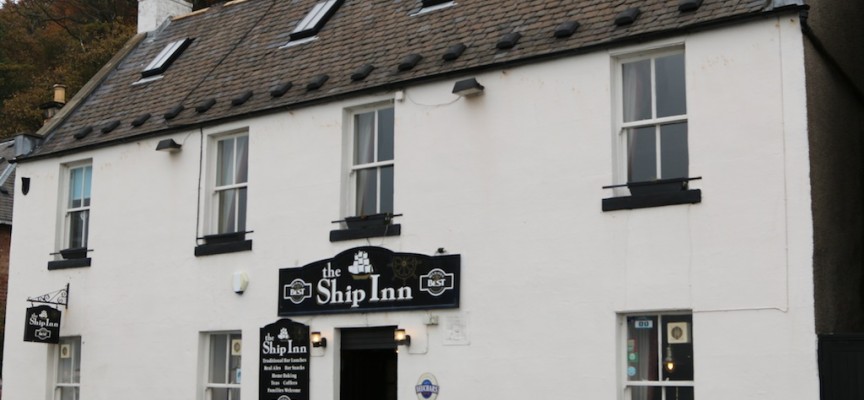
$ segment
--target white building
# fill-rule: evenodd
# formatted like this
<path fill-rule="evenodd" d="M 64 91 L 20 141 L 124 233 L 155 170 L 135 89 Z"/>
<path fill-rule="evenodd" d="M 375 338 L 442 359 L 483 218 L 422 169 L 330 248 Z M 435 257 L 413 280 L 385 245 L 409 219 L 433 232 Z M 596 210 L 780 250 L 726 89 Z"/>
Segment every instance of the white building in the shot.
<path fill-rule="evenodd" d="M 862 119 L 860 55 L 832 46 L 860 44 L 861 34 L 834 39 L 847 20 L 831 20 L 835 9 L 864 11 L 849 2 L 822 2 L 809 11 L 795 0 L 593 1 L 241 0 L 165 20 L 174 1 L 142 1 L 142 32 L 45 128 L 46 142 L 17 166 L 17 177 L 30 181 L 28 193 L 16 188 L 5 349 L 4 393 L 8 399 L 361 399 L 586 398 L 619 399 L 814 399 L 821 395 L 816 333 L 864 331 L 861 292 L 860 136 Z M 67 288 L 58 345 L 19 340 L 30 320 L 26 299 Z M 312 347 L 302 326 L 264 332 L 260 329 L 286 317 L 326 339 L 326 346 Z M 397 327 L 410 336 L 410 344 L 394 341 Z"/>

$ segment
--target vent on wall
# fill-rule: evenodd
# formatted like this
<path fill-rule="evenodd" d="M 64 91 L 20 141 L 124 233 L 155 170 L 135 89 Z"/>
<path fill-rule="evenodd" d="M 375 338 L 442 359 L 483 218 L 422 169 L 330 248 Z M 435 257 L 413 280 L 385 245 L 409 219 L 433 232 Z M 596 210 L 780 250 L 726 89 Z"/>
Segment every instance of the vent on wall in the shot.
<path fill-rule="evenodd" d="M 316 3 L 312 10 L 300 21 L 294 30 L 290 35 L 290 40 L 297 40 L 313 36 L 319 32 L 330 18 L 334 15 L 337 10 L 345 0 L 324 0 Z"/>
<path fill-rule="evenodd" d="M 159 75 L 165 72 L 170 66 L 191 43 L 195 39 L 185 38 L 168 44 L 148 65 L 141 74 L 142 78 L 146 78 L 152 76 Z"/>

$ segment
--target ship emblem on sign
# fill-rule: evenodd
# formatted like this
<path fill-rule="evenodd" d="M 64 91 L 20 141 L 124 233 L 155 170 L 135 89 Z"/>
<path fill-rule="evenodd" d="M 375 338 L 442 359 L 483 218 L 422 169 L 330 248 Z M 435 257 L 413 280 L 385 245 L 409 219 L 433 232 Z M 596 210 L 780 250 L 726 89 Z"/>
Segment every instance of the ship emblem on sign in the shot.
<path fill-rule="evenodd" d="M 284 287 L 283 297 L 289 300 L 295 304 L 300 304 L 306 299 L 311 298 L 311 285 L 298 278 L 293 281 Z"/>
<path fill-rule="evenodd" d="M 438 395 L 440 387 L 435 376 L 429 373 L 423 373 L 418 380 L 418 383 L 415 387 L 415 391 L 419 400 L 435 400 Z"/>
<path fill-rule="evenodd" d="M 438 296 L 450 289 L 453 289 L 454 285 L 454 274 L 450 273 L 446 273 L 441 269 L 437 268 L 432 270 L 427 274 L 420 277 L 420 290 L 428 293 L 434 296 Z"/>

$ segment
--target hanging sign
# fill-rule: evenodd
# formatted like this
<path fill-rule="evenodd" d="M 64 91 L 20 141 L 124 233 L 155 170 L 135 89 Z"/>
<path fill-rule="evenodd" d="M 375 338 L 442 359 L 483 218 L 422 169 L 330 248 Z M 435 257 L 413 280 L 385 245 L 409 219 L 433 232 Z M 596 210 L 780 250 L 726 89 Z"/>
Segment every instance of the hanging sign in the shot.
<path fill-rule="evenodd" d="M 24 341 L 55 344 L 59 343 L 60 331 L 61 311 L 46 305 L 42 305 L 34 307 L 27 308 L 25 326 Z"/>
<path fill-rule="evenodd" d="M 457 308 L 459 304 L 460 255 L 429 256 L 411 253 L 396 253 L 384 248 L 367 246 L 354 248 L 343 252 L 330 259 L 321 260 L 301 267 L 280 269 L 278 315 L 283 316 L 334 313 L 386 311 L 416 309 Z"/>
<path fill-rule="evenodd" d="M 281 319 L 260 329 L 260 359 L 259 382 L 259 400 L 309 400 L 309 352 L 310 346 L 308 326 L 288 319 Z"/>

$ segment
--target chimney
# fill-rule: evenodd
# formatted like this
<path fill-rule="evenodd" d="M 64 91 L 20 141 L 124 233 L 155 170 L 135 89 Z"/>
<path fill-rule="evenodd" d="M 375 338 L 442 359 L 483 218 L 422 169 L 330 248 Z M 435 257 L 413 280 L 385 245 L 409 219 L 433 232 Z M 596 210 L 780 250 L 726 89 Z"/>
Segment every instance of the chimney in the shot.
<path fill-rule="evenodd" d="M 184 0 L 138 0 L 138 33 L 149 32 L 156 29 L 166 20 L 171 17 L 186 14 L 192 12 L 192 4 Z"/>
<path fill-rule="evenodd" d="M 53 100 L 40 105 L 40 108 L 44 110 L 43 114 L 44 118 L 43 124 L 47 124 L 48 121 L 56 115 L 59 110 L 66 104 L 66 86 L 61 84 L 55 84 L 53 87 Z"/>

